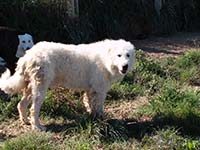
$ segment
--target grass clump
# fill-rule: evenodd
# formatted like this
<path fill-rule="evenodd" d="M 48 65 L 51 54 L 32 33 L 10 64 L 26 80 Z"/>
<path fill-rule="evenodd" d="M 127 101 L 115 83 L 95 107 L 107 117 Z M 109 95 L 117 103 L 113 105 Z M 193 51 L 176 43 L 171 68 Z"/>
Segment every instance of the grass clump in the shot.
<path fill-rule="evenodd" d="M 197 50 L 192 50 L 194 51 L 190 51 L 185 54 L 181 57 L 179 58 L 176 65 L 179 67 L 184 68 L 188 68 L 192 66 L 199 66 L 200 64 L 200 52 Z"/>
<path fill-rule="evenodd" d="M 167 126 L 171 126 L 180 129 L 181 134 L 189 135 L 194 137 L 199 135 L 200 133 L 199 127 L 200 123 L 200 113 L 199 109 L 200 105 L 200 92 L 191 90 L 184 90 L 184 89 L 177 86 L 173 86 L 172 84 L 167 84 L 169 85 L 165 85 L 161 91 L 161 93 L 153 97 L 150 101 L 148 105 L 142 108 L 138 111 L 140 115 L 150 117 L 152 121 L 152 123 L 156 128 L 158 127 L 162 128 Z"/>
<path fill-rule="evenodd" d="M 52 135 L 50 133 L 40 132 L 34 132 L 30 133 L 25 134 L 13 139 L 8 140 L 4 143 L 3 148 L 5 150 L 38 150 L 55 150 L 60 148 L 54 144 L 52 140 Z"/>
<path fill-rule="evenodd" d="M 113 84 L 111 89 L 108 93 L 108 98 L 109 100 L 124 99 L 130 100 L 135 98 L 135 97 L 139 95 L 143 95 L 143 91 L 141 90 L 141 86 L 138 85 L 133 83 L 128 83 L 124 81 L 125 82 L 120 82 Z"/>
<path fill-rule="evenodd" d="M 181 77 L 179 77 L 182 82 L 188 82 L 189 84 L 196 85 L 196 84 L 199 85 L 200 83 L 200 52 L 199 53 L 196 49 L 196 51 L 192 51 L 188 52 L 184 55 L 178 59 L 175 65 L 175 68 L 176 66 L 178 70 L 179 68 L 180 76 Z"/>
<path fill-rule="evenodd" d="M 77 127 L 69 129 L 66 132 L 66 134 L 64 142 L 66 149 L 73 150 L 87 150 L 100 148 L 104 148 L 108 146 L 114 142 L 121 142 L 126 140 L 127 138 L 126 132 L 127 134 L 127 132 L 122 122 L 118 122 L 114 120 L 104 121 L 98 122 L 100 121 L 94 121 L 92 122 L 88 120 L 85 120 L 81 122 Z"/>
<path fill-rule="evenodd" d="M 1 113 L 0 117 L 0 121 L 2 121 L 9 118 L 16 116 L 18 114 L 17 107 L 18 101 L 19 103 L 20 96 L 14 96 L 14 98 L 13 96 L 9 102 L 8 101 L 4 101 L 4 99 L 1 99 L 0 102 L 0 115 Z"/>
<path fill-rule="evenodd" d="M 67 134 L 63 143 L 64 147 L 68 150 L 87 150 L 94 149 L 100 144 L 100 140 L 98 134 L 99 136 L 99 129 L 95 123 L 93 124 L 90 122 L 86 122 L 86 124 L 81 124 L 75 128 L 72 128 L 70 132 L 70 133 Z M 69 130 L 68 131 L 69 133 Z"/>
<path fill-rule="evenodd" d="M 200 148 L 200 144 L 199 144 L 197 139 L 192 139 L 187 137 L 183 137 L 179 134 L 178 130 L 177 130 L 173 128 L 166 128 L 168 129 L 164 129 L 156 131 L 155 131 L 154 135 L 149 136 L 145 136 L 142 140 L 141 145 L 141 149 L 143 150 L 147 150 L 151 149 L 160 150 L 166 149 L 167 150 L 187 150 L 196 150 Z"/>
<path fill-rule="evenodd" d="M 155 115 L 156 114 L 160 114 L 171 117 L 175 116 L 179 118 L 185 118 L 190 115 L 192 114 L 195 115 L 199 115 L 199 111 L 198 110 L 200 106 L 200 93 L 191 90 L 183 91 L 177 87 L 172 85 L 173 84 L 168 84 L 162 89 L 160 94 L 152 98 L 148 107 L 149 109 L 147 110 L 149 114 Z"/>
<path fill-rule="evenodd" d="M 144 52 L 138 51 L 136 55 L 137 60 L 136 63 L 136 68 L 133 72 L 134 84 L 138 85 L 145 95 L 152 95 L 159 91 L 165 81 L 166 77 L 167 79 L 166 72 L 164 66 L 162 66 L 160 62 L 156 61 L 150 57 L 145 55 Z"/>

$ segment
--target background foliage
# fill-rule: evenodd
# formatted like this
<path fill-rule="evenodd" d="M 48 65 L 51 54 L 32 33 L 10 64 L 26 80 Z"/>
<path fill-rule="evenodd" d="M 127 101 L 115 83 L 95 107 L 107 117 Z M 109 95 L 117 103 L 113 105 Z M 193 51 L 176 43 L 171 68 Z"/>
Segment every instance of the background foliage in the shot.
<path fill-rule="evenodd" d="M 199 26 L 200 4 L 199 0 L 165 0 L 165 3 L 161 6 L 160 15 L 157 14 L 154 7 L 154 0 L 126 0 L 122 1 L 118 0 L 113 1 L 111 0 L 79 0 L 79 5 L 80 13 L 79 18 L 70 18 L 68 15 L 68 6 L 69 0 L 5 0 L 7 1 L 0 0 L 0 26 L 8 26 L 27 31 L 34 35 L 36 41 L 45 40 L 54 41 L 58 41 L 66 43 L 76 43 L 89 42 L 106 38 L 125 38 L 130 40 L 136 38 L 143 38 L 150 34 L 168 34 L 180 31 L 187 31 L 196 30 Z"/>

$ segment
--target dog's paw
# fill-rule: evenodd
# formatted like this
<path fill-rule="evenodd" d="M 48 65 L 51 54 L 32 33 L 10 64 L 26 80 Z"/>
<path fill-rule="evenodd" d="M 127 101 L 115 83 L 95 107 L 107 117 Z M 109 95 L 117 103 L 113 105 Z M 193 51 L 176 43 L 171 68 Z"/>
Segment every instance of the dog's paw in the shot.
<path fill-rule="evenodd" d="M 22 123 L 22 124 L 27 125 L 31 125 L 30 120 L 30 118 L 24 118 L 20 119 Z"/>
<path fill-rule="evenodd" d="M 91 120 L 104 120 L 105 118 L 105 114 L 103 113 L 92 112 L 89 117 Z"/>
<path fill-rule="evenodd" d="M 46 131 L 46 127 L 41 125 L 37 126 L 32 126 L 32 130 L 39 131 L 39 132 L 44 131 Z"/>

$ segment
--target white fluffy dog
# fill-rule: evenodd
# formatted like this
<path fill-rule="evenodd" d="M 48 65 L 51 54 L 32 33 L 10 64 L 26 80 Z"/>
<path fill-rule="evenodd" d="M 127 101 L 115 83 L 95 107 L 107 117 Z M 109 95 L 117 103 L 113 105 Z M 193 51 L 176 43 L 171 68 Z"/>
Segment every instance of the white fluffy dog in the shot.
<path fill-rule="evenodd" d="M 11 72 L 11 74 L 14 74 L 16 66 L 16 61 L 17 63 L 18 59 L 24 55 L 26 50 L 30 49 L 33 45 L 33 39 L 31 35 L 26 33 L 12 28 L 0 26 L 0 54 L 1 60 L 3 60 L 1 64 L 0 63 L 1 67 L 5 67 L 9 69 Z"/>
<path fill-rule="evenodd" d="M 25 52 L 28 50 L 34 45 L 32 36 L 29 34 L 26 33 L 22 35 L 18 35 L 19 43 L 18 47 L 17 48 L 16 57 L 19 58 L 25 55 Z"/>
<path fill-rule="evenodd" d="M 124 40 L 106 40 L 89 44 L 71 45 L 49 42 L 41 42 L 37 44 L 22 57 L 18 60 L 16 71 L 13 76 L 9 76 L 8 74 L 4 73 L 0 80 L 0 88 L 8 94 L 19 93 L 24 94 L 18 105 L 18 109 L 21 121 L 27 124 L 29 123 L 26 113 L 28 104 L 32 101 L 32 105 L 30 109 L 30 122 L 32 126 L 32 129 L 41 130 L 45 130 L 45 127 L 41 126 L 39 120 L 39 112 L 46 93 L 49 87 L 52 88 L 58 86 L 62 86 L 75 89 L 84 90 L 85 92 L 83 100 L 85 106 L 88 112 L 94 117 L 103 116 L 103 106 L 107 92 L 110 88 L 112 83 L 122 79 L 126 73 L 132 69 L 135 58 L 135 52 L 134 47 L 131 43 Z"/>

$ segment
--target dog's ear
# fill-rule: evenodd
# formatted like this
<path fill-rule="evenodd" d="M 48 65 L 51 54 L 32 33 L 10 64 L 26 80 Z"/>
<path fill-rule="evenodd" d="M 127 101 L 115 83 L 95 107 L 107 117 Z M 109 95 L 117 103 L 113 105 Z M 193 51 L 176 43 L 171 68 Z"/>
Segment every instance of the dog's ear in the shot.
<path fill-rule="evenodd" d="M 31 35 L 27 33 L 25 33 L 24 36 L 29 38 L 32 39 L 33 39 L 32 35 Z"/>
<path fill-rule="evenodd" d="M 18 39 L 21 40 L 23 35 L 18 35 Z"/>

